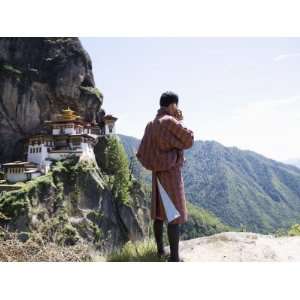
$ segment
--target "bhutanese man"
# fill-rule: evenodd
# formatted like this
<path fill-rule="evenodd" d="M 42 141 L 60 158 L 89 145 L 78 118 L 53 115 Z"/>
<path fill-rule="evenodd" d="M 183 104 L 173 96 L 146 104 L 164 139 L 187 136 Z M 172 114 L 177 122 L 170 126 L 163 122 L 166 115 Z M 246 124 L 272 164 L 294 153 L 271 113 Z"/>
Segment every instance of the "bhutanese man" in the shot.
<path fill-rule="evenodd" d="M 179 97 L 173 92 L 166 92 L 161 95 L 160 102 L 160 106 L 154 119 L 147 124 L 140 144 L 136 155 L 138 159 L 145 168 L 152 171 L 151 217 L 154 221 L 153 226 L 155 239 L 157 246 L 157 253 L 159 257 L 167 256 L 164 250 L 163 239 L 163 223 L 167 220 L 167 231 L 170 248 L 170 254 L 167 260 L 176 262 L 182 261 L 179 256 L 179 239 L 180 235 L 179 226 L 187 221 L 187 212 L 183 178 L 181 172 L 184 161 L 183 150 L 192 147 L 194 140 L 194 135 L 192 131 L 183 126 L 181 122 L 183 118 L 182 113 L 178 108 Z M 158 186 L 158 181 L 179 213 L 179 217 L 169 222 L 166 216 L 166 208 L 163 203 L 161 191 Z"/>

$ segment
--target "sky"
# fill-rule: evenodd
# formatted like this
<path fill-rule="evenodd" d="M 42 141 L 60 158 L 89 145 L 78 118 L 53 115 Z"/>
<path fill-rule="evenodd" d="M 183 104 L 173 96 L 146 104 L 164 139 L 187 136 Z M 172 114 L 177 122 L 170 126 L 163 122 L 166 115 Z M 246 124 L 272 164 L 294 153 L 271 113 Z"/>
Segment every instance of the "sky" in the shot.
<path fill-rule="evenodd" d="M 291 159 L 300 158 L 300 141 L 298 132 L 300 128 L 300 38 L 222 38 L 80 38 L 81 42 L 91 58 L 96 86 L 100 89 L 104 96 L 103 109 L 117 117 L 116 132 L 138 138 L 142 138 L 147 122 L 153 119 L 159 107 L 159 98 L 162 93 L 169 90 L 179 94 L 179 107 L 183 112 L 185 126 L 194 131 L 196 140 L 215 140 L 226 146 L 235 146 L 241 149 L 251 150 L 273 159 L 284 161 Z"/>

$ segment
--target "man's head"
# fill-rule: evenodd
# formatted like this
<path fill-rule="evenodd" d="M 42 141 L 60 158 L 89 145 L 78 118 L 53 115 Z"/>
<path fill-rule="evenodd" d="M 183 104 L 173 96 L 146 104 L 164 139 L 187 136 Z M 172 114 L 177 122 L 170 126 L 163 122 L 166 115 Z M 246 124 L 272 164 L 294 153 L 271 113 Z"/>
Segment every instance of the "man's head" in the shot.
<path fill-rule="evenodd" d="M 166 107 L 169 113 L 173 115 L 174 115 L 177 110 L 178 102 L 179 102 L 178 95 L 170 91 L 167 91 L 162 94 L 160 98 L 160 106 L 162 107 Z"/>

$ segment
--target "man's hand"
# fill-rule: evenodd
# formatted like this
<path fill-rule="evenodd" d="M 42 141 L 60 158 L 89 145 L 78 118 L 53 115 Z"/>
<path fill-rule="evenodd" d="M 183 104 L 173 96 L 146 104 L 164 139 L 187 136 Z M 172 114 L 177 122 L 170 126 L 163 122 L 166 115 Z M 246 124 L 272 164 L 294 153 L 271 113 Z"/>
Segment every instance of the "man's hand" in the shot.
<path fill-rule="evenodd" d="M 183 115 L 181 110 L 177 109 L 174 116 L 178 121 L 182 121 L 183 119 Z"/>

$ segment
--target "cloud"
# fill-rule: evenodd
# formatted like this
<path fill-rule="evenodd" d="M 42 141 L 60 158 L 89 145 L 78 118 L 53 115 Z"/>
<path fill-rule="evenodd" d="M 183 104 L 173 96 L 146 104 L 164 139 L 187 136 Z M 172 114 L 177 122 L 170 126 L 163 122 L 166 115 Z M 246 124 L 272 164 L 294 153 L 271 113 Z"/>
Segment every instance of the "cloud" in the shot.
<path fill-rule="evenodd" d="M 300 53 L 291 53 L 289 54 L 285 54 L 274 57 L 273 60 L 276 62 L 285 60 L 291 57 L 300 57 Z"/>

